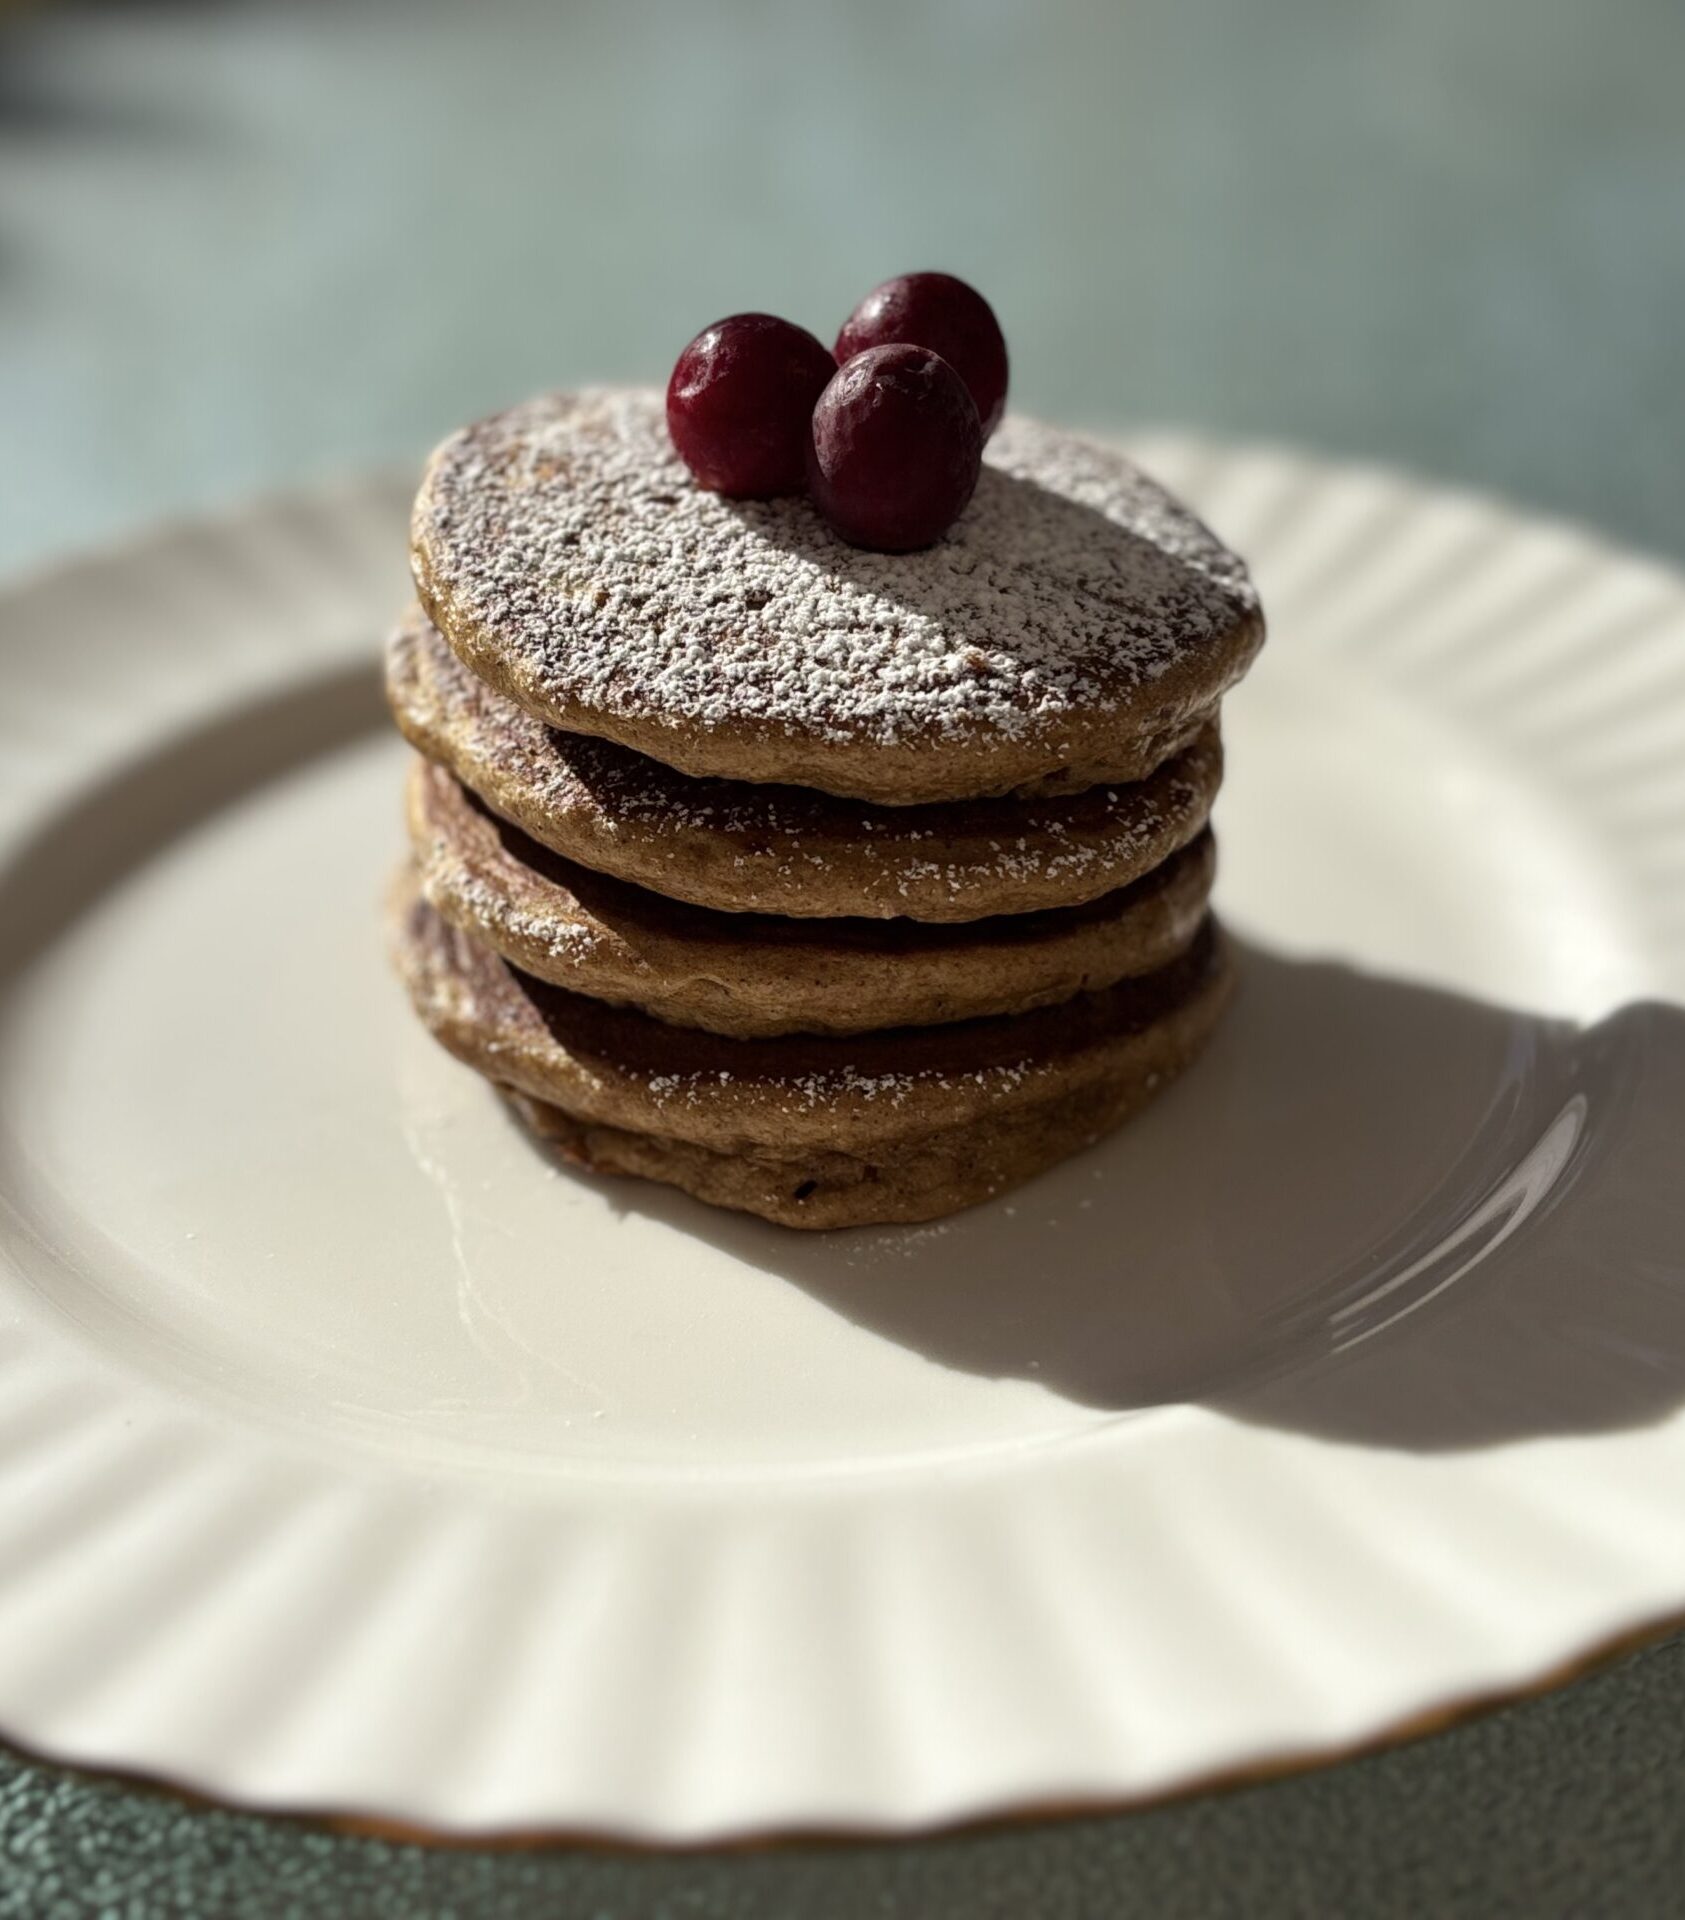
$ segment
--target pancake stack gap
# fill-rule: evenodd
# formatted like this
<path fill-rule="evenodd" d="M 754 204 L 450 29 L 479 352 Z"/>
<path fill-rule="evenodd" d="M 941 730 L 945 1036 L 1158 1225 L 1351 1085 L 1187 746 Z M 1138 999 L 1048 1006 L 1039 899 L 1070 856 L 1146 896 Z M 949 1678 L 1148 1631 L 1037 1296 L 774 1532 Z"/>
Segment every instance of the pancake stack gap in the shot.
<path fill-rule="evenodd" d="M 419 600 L 388 646 L 387 694 L 416 753 L 406 797 L 413 854 L 393 893 L 394 952 L 417 1012 L 438 1040 L 501 1089 L 533 1131 L 584 1167 L 666 1181 L 710 1202 L 809 1229 L 932 1219 L 986 1199 L 1083 1147 L 1138 1109 L 1196 1057 L 1229 996 L 1232 962 L 1206 907 L 1215 859 L 1208 818 L 1222 776 L 1217 707 L 1262 644 L 1263 618 L 1244 566 L 1196 520 L 1119 453 L 1009 415 L 989 442 L 974 497 L 944 540 L 922 552 L 880 554 L 846 545 L 805 498 L 735 501 L 701 489 L 674 452 L 656 392 L 602 390 L 541 398 L 462 431 L 434 454 L 415 506 L 411 544 Z"/>

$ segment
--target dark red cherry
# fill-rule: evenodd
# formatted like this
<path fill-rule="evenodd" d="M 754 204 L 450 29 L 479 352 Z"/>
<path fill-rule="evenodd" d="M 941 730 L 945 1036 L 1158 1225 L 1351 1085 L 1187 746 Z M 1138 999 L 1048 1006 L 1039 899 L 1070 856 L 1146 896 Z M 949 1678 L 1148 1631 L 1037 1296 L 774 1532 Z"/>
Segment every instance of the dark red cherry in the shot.
<path fill-rule="evenodd" d="M 873 348 L 851 358 L 827 385 L 813 411 L 807 484 L 815 504 L 840 535 L 854 545 L 885 551 L 905 551 L 931 545 L 953 524 L 971 497 L 980 469 L 983 437 L 975 405 L 961 376 L 936 352 L 907 342 Z"/>
<path fill-rule="evenodd" d="M 735 497 L 758 498 L 802 491 L 813 405 L 836 369 L 820 340 L 805 330 L 770 314 L 748 313 L 727 317 L 704 330 L 682 351 L 671 374 L 666 397 L 667 421 L 675 448 L 702 488 Z"/>
<path fill-rule="evenodd" d="M 992 434 L 1004 411 L 1009 375 L 1007 347 L 994 311 L 980 293 L 959 278 L 942 272 L 921 272 L 897 276 L 874 289 L 856 308 L 837 337 L 834 352 L 839 365 L 865 349 L 893 342 L 909 342 L 927 347 L 948 360 L 965 382 L 976 406 L 985 440 Z"/>

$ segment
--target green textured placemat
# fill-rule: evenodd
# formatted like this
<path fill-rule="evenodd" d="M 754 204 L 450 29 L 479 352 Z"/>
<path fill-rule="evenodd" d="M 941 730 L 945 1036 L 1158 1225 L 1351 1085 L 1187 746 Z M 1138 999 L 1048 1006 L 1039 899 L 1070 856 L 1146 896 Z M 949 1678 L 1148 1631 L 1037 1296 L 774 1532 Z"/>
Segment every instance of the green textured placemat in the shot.
<path fill-rule="evenodd" d="M 1372 1915 L 1381 1920 L 1675 1914 L 1685 1885 L 1685 1825 L 1676 1802 L 1685 1761 L 1685 1719 L 1654 1704 L 1685 1697 L 1685 1646 L 1677 1641 L 1627 1659 L 1572 1688 L 1470 1722 L 1457 1730 L 1320 1772 L 1130 1814 L 968 1834 L 927 1842 L 660 1856 L 577 1849 L 506 1852 L 426 1848 L 334 1834 L 257 1816 L 189 1808 L 165 1795 L 104 1784 L 0 1756 L 0 1920 L 309 1920 L 342 1915 L 364 1920 L 532 1920 L 556 1914 L 603 1920 L 853 1920 L 1068 1920 L 1103 1915 L 1199 1920 Z"/>

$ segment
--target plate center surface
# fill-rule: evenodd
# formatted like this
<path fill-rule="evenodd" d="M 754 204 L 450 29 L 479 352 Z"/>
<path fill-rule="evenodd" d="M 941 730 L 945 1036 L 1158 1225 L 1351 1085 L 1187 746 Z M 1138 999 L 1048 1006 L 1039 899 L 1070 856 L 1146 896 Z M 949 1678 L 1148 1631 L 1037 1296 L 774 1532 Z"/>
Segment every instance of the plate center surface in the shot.
<path fill-rule="evenodd" d="M 142 824 L 131 864 L 67 905 L 49 942 L 21 958 L 0 1005 L 0 1186 L 18 1209 L 0 1228 L 45 1305 L 122 1359 L 257 1421 L 360 1445 L 392 1463 L 501 1472 L 619 1474 L 843 1471 L 1066 1438 L 1144 1409 L 1194 1398 L 1229 1404 L 1327 1358 L 1331 1330 L 1382 1247 L 1398 1271 L 1445 1226 L 1428 1203 L 1452 1190 L 1473 1205 L 1529 1145 L 1491 1129 L 1495 1100 L 1528 1076 L 1527 1035 L 1512 1019 L 1459 998 L 1290 957 L 1326 953 L 1556 1011 L 1595 1011 L 1644 972 L 1595 861 L 1535 794 L 1373 687 L 1266 657 L 1229 722 L 1233 774 L 1219 807 L 1224 904 L 1247 941 L 1243 994 L 1206 1062 L 1127 1132 L 1002 1201 L 933 1227 L 804 1237 L 711 1210 L 661 1189 L 574 1176 L 532 1148 L 485 1088 L 419 1032 L 384 964 L 377 906 L 399 846 L 400 747 L 378 729 L 361 679 L 320 704 L 250 716 L 274 770 L 242 786 L 239 728 L 214 755 L 177 749 L 139 777 L 170 796 L 147 840 L 145 807 L 112 802 Z M 78 842 L 67 832 L 60 865 L 73 876 Z"/>

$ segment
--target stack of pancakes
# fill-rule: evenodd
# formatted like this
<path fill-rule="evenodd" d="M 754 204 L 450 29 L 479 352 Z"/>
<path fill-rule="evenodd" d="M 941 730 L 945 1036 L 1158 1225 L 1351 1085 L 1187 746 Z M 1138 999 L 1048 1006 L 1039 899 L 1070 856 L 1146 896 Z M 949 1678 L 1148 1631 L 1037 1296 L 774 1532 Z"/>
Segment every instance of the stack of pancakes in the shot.
<path fill-rule="evenodd" d="M 1227 999 L 1230 963 L 1206 908 L 1215 858 L 1207 819 L 1222 775 L 1217 706 L 1262 643 L 1261 612 L 1242 564 L 1119 453 L 1014 419 L 993 438 L 973 503 L 946 540 L 926 552 L 888 556 L 843 545 L 805 501 L 735 502 L 699 490 L 671 450 L 658 394 L 602 391 L 541 398 L 462 431 L 432 457 L 414 511 L 411 548 L 420 603 L 390 642 L 387 691 L 401 730 L 418 751 L 407 793 L 413 857 L 396 893 L 396 953 L 416 1009 L 437 1039 L 502 1089 L 534 1131 L 586 1166 L 666 1181 L 706 1200 L 806 1228 L 928 1219 L 979 1201 L 1086 1144 L 1140 1106 L 1194 1057 Z"/>

